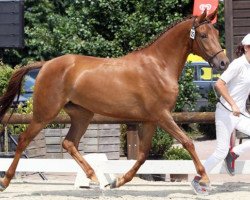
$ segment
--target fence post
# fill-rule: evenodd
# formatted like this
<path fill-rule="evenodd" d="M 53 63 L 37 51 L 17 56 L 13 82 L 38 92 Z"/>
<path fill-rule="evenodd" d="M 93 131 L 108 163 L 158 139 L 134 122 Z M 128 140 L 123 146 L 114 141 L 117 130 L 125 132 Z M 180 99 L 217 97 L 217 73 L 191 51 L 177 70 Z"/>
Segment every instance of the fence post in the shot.
<path fill-rule="evenodd" d="M 4 152 L 7 152 L 5 153 L 9 152 L 9 145 L 8 138 L 7 125 L 4 129 Z"/>
<path fill-rule="evenodd" d="M 127 159 L 130 160 L 132 159 L 135 160 L 137 159 L 137 156 L 139 148 L 139 143 L 138 128 L 138 124 L 127 124 Z"/>

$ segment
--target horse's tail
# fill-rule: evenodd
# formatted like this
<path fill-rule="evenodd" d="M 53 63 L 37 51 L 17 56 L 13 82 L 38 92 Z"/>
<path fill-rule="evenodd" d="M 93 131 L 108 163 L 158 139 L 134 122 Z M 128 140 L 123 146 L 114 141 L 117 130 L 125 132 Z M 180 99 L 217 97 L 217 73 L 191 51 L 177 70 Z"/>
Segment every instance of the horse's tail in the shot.
<path fill-rule="evenodd" d="M 16 95 L 20 95 L 22 85 L 22 81 L 25 74 L 29 72 L 30 70 L 34 69 L 38 69 L 42 67 L 44 65 L 45 61 L 43 61 L 39 62 L 33 63 L 24 67 L 22 67 L 16 70 L 12 75 L 8 84 L 6 92 L 0 97 L 0 122 L 1 122 L 3 118 L 9 107 L 10 107 L 16 96 Z"/>

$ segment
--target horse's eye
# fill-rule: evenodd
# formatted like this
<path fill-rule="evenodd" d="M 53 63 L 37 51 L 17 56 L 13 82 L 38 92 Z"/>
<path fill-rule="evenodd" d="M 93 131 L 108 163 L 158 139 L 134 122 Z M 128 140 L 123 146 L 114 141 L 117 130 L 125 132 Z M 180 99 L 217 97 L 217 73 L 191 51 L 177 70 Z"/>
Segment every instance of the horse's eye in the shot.
<path fill-rule="evenodd" d="M 208 37 L 207 34 L 203 33 L 202 32 L 201 37 L 203 39 Z"/>

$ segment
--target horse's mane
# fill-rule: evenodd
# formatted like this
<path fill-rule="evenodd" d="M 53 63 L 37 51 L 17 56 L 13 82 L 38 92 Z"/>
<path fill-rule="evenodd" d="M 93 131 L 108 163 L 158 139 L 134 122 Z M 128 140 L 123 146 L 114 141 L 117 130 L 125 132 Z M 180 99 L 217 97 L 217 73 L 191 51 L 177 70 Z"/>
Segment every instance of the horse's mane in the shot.
<path fill-rule="evenodd" d="M 151 45 L 157 40 L 164 34 L 168 31 L 174 27 L 178 24 L 182 22 L 193 18 L 195 16 L 190 15 L 192 16 L 188 16 L 184 18 L 177 20 L 171 24 L 158 34 L 150 41 L 148 42 L 144 45 L 135 49 L 135 51 L 138 51 L 148 47 Z"/>

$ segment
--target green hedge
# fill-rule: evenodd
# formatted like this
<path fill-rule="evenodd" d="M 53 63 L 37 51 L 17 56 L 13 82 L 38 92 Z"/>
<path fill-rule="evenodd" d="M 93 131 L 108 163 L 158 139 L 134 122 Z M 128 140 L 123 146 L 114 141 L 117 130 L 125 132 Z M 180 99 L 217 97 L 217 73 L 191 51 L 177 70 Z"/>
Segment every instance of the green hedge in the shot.
<path fill-rule="evenodd" d="M 152 146 L 151 148 L 149 157 L 155 159 L 162 159 L 164 154 L 173 144 L 173 138 L 167 133 L 162 129 L 157 127 L 155 135 L 153 137 L 152 142 Z"/>
<path fill-rule="evenodd" d="M 3 64 L 0 60 L 0 95 L 1 97 L 6 90 L 6 88 L 8 84 L 10 78 L 13 72 L 13 70 L 9 65 Z"/>
<path fill-rule="evenodd" d="M 192 159 L 188 151 L 185 149 L 181 147 L 172 147 L 164 153 L 163 158 L 167 160 L 190 160 Z"/>
<path fill-rule="evenodd" d="M 25 48 L 20 50 L 7 49 L 4 53 L 4 61 L 14 65 L 18 63 L 25 63 L 29 60 L 39 60 L 43 59 L 47 60 L 68 53 L 89 55 L 103 57 L 117 57 L 128 53 L 139 47 L 144 45 L 149 42 L 164 29 L 175 21 L 180 19 L 192 13 L 193 3 L 188 0 L 94 0 L 74 1 L 70 0 L 58 1 L 42 0 L 44 1 L 29 0 L 25 0 Z"/>

